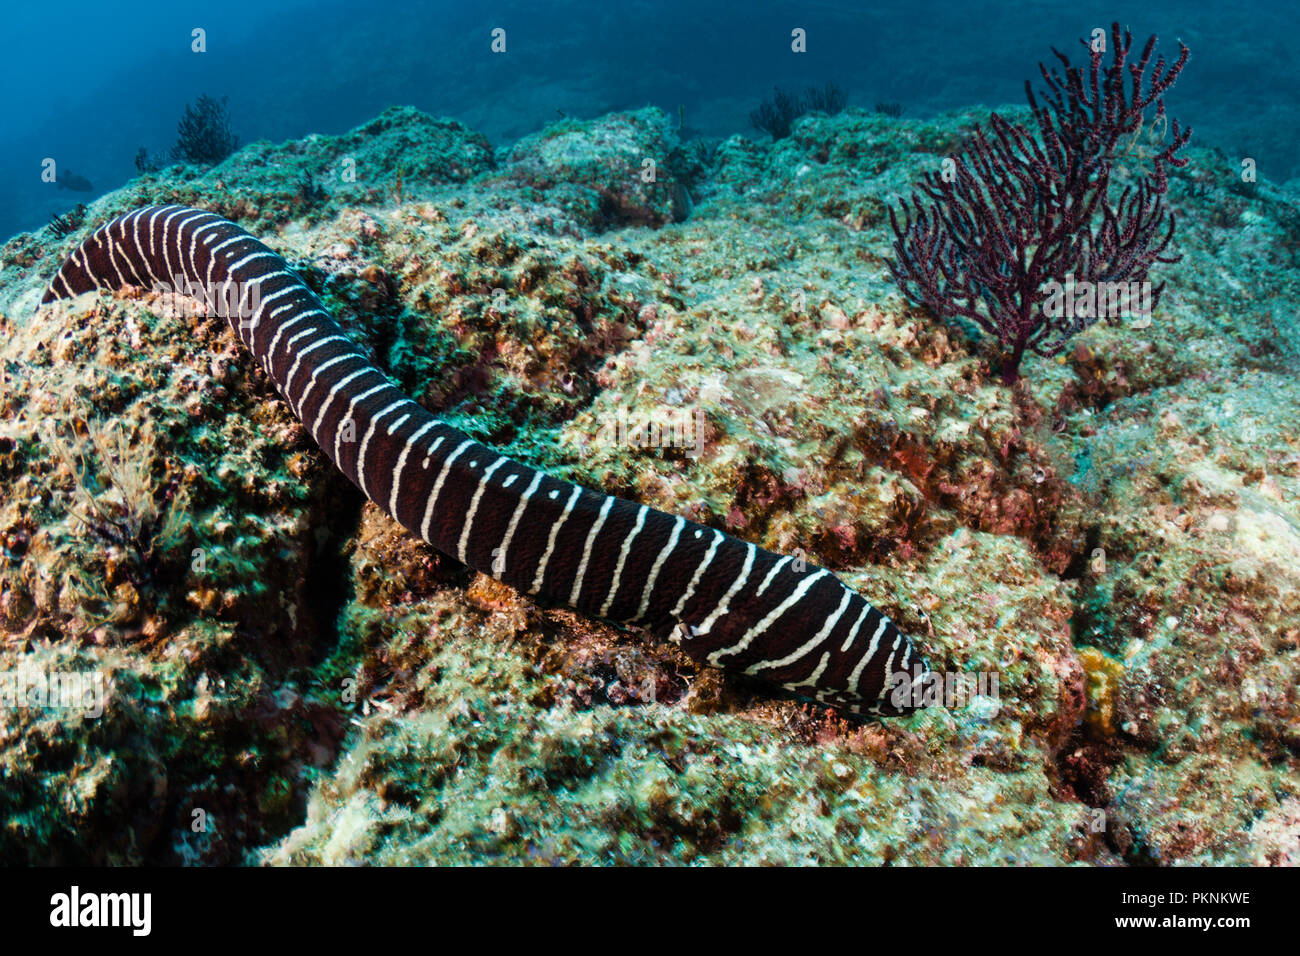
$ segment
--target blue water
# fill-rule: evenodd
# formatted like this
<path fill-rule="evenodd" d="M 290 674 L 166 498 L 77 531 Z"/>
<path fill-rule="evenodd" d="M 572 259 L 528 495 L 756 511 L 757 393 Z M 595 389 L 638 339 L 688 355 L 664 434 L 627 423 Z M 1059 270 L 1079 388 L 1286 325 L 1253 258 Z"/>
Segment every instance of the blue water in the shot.
<path fill-rule="evenodd" d="M 1141 40 L 1155 32 L 1171 54 L 1180 38 L 1192 48 L 1192 61 L 1168 99 L 1170 114 L 1195 127 L 1194 145 L 1215 145 L 1234 164 L 1249 155 L 1265 178 L 1281 181 L 1300 175 L 1300 80 L 1288 61 L 1300 21 L 1295 4 L 1274 0 L 1213 10 L 1207 3 L 1028 0 L 1012 3 L 818 0 L 810 3 L 712 3 L 695 0 L 627 0 L 623 2 L 346 2 L 105 3 L 71 0 L 55 7 L 6 8 L 0 74 L 5 94 L 0 136 L 0 238 L 41 226 L 51 217 L 133 178 L 136 150 L 164 151 L 174 143 L 178 116 L 201 93 L 228 97 L 233 126 L 244 142 L 345 131 L 397 103 L 460 118 L 501 146 L 564 115 L 583 117 L 652 103 L 685 115 L 688 135 L 752 135 L 748 112 L 777 85 L 798 89 L 831 80 L 847 90 L 850 106 L 899 101 L 911 117 L 972 105 L 1022 104 L 1024 82 L 1055 45 L 1077 57 L 1076 39 L 1118 17 Z M 92 182 L 93 193 L 72 193 L 40 180 L 46 157 Z M 788 45 L 793 26 L 807 30 L 808 52 L 794 55 Z M 488 50 L 493 27 L 506 29 L 507 53 Z M 191 29 L 206 29 L 207 53 L 191 52 Z"/>

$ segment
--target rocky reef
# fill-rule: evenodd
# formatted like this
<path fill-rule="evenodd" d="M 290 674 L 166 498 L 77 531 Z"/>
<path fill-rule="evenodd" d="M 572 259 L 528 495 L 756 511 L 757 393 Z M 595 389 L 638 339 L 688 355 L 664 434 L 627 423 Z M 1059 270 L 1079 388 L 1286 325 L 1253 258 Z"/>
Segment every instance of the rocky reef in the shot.
<path fill-rule="evenodd" d="M 461 124 L 401 108 L 341 136 L 248 145 L 215 167 L 171 166 L 92 203 L 79 231 L 16 235 L 0 252 L 0 676 L 0 859 L 13 863 L 544 863 L 1283 864 L 1300 862 L 1300 393 L 1296 314 L 1300 195 L 1266 183 L 1242 189 L 1225 157 L 1195 146 L 1168 190 L 1183 260 L 1159 269 L 1169 286 L 1152 321 L 1092 327 L 1055 360 L 1029 358 L 1014 389 L 1000 384 L 979 336 L 905 303 L 889 276 L 888 205 L 988 114 L 977 110 L 912 121 L 857 110 L 802 116 L 779 142 L 679 140 L 675 119 L 655 109 L 559 123 L 503 149 Z M 239 221 L 285 256 L 402 389 L 470 434 L 563 476 L 827 565 L 889 613 L 946 674 L 997 674 L 996 693 L 867 724 L 696 666 L 671 643 L 543 607 L 421 545 L 338 475 L 222 320 L 182 314 L 152 291 L 35 305 L 63 255 L 103 220 L 147 202 L 196 204 Z M 101 689 L 92 706 L 53 699 L 59 674 Z M 682 420 L 696 423 L 693 448 L 643 438 Z"/>

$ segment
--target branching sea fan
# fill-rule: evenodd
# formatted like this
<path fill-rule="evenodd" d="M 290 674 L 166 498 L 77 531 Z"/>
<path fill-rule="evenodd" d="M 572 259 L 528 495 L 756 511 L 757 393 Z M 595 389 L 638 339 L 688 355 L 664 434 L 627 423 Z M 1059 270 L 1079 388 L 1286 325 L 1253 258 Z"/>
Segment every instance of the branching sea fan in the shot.
<path fill-rule="evenodd" d="M 998 339 L 1003 383 L 1014 384 L 1026 350 L 1048 356 L 1059 353 L 1069 338 L 1101 318 L 1115 321 L 1114 290 L 1128 303 L 1128 290 L 1145 287 L 1140 312 L 1155 308 L 1164 286 L 1147 287 L 1147 273 L 1155 262 L 1175 262 L 1179 257 L 1163 255 L 1174 235 L 1175 221 L 1163 205 L 1169 167 L 1183 167 L 1188 161 L 1177 156 L 1192 133 L 1173 121 L 1170 139 L 1163 95 L 1175 81 L 1190 56 L 1184 44 L 1174 64 L 1158 56 L 1148 83 L 1145 76 L 1157 39 L 1150 37 L 1136 62 L 1129 62 L 1133 37 L 1115 23 L 1110 36 L 1111 63 L 1103 68 L 1106 36 L 1099 31 L 1091 43 L 1088 67 L 1074 67 L 1063 53 L 1053 50 L 1064 72 L 1039 64 L 1046 87 L 1037 98 L 1028 81 L 1025 87 L 1037 134 L 994 113 L 947 168 L 927 175 L 909 201 L 901 201 L 902 218 L 890 209 L 896 258 L 888 264 L 904 294 L 942 318 L 962 317 Z M 1112 175 L 1121 157 L 1145 135 L 1148 145 L 1141 172 L 1112 199 Z M 1102 306 L 1077 309 L 1060 294 L 1067 284 L 1102 289 Z M 1155 104 L 1150 127 L 1145 113 Z"/>

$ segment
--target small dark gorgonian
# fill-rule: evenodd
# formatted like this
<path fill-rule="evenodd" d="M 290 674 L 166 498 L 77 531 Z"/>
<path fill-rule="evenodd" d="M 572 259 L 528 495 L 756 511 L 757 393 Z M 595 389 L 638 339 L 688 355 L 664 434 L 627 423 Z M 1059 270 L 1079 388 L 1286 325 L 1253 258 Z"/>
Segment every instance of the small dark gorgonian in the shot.
<path fill-rule="evenodd" d="M 1026 349 L 1047 357 L 1059 353 L 1068 339 L 1103 317 L 1114 322 L 1116 309 L 1061 306 L 1060 289 L 1068 284 L 1125 290 L 1142 286 L 1154 262 L 1175 262 L 1181 257 L 1162 255 L 1174 236 L 1175 219 L 1163 206 L 1169 167 L 1184 167 L 1189 160 L 1177 157 L 1192 133 L 1173 120 L 1170 140 L 1163 96 L 1188 61 L 1189 51 L 1180 41 L 1179 58 L 1171 65 L 1158 56 L 1149 83 L 1143 81 L 1158 38 L 1150 37 L 1136 62 L 1128 62 L 1133 37 L 1114 23 L 1110 35 L 1111 63 L 1103 68 L 1106 35 L 1097 30 L 1086 70 L 1053 49 L 1064 72 L 1039 64 L 1046 88 L 1036 97 L 1028 80 L 1024 86 L 1039 135 L 994 113 L 987 129 L 977 129 L 959 156 L 943 170 L 928 174 L 909 201 L 901 201 L 902 220 L 890 209 L 896 258 L 888 264 L 904 294 L 942 318 L 963 317 L 999 339 L 1002 382 L 1014 384 Z M 1122 162 L 1136 173 L 1111 202 L 1112 173 Z M 1156 305 L 1164 283 L 1141 298 L 1143 314 Z M 1145 130 L 1147 108 L 1155 103 L 1154 118 Z"/>
<path fill-rule="evenodd" d="M 186 106 L 184 114 L 178 124 L 178 140 L 171 152 L 173 159 L 194 164 L 215 165 L 233 153 L 239 147 L 239 140 L 230 127 L 226 96 L 219 100 L 203 93 L 196 102 Z"/>

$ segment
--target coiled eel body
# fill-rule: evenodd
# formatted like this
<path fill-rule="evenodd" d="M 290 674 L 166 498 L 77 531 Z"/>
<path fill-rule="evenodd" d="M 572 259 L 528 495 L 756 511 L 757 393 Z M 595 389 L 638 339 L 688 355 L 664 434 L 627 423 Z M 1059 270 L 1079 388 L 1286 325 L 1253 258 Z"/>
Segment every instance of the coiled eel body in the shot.
<path fill-rule="evenodd" d="M 433 547 L 545 603 L 566 604 L 589 616 L 674 634 L 692 659 L 757 677 L 803 696 L 856 713 L 891 714 L 913 709 L 895 690 L 918 688 L 926 664 L 889 619 L 827 570 L 777 554 L 692 521 L 561 481 L 473 441 L 402 394 L 344 333 L 318 298 L 279 256 L 240 227 L 214 213 L 180 206 L 148 206 L 104 224 L 67 258 L 45 292 L 42 303 L 99 289 L 168 288 L 211 302 L 237 298 L 257 305 L 226 315 L 232 329 L 268 372 L 284 399 L 335 465 L 374 502 Z"/>

